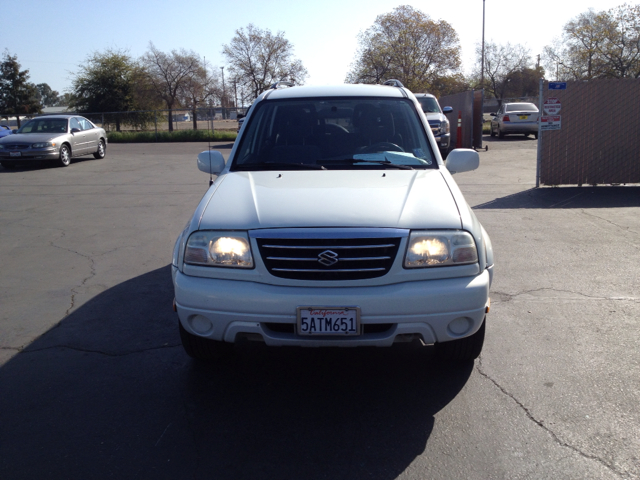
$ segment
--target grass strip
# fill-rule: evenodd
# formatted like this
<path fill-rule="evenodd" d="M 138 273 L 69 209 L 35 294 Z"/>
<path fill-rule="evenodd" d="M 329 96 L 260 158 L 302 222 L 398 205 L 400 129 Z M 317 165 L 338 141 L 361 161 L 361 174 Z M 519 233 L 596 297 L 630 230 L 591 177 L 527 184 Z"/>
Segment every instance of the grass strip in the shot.
<path fill-rule="evenodd" d="M 157 137 L 155 132 L 110 132 L 107 134 L 109 143 L 146 143 L 165 142 L 194 142 L 217 141 L 235 141 L 237 133 L 232 131 L 217 131 L 211 132 L 211 130 L 184 130 L 172 132 L 164 131 L 157 132 Z"/>

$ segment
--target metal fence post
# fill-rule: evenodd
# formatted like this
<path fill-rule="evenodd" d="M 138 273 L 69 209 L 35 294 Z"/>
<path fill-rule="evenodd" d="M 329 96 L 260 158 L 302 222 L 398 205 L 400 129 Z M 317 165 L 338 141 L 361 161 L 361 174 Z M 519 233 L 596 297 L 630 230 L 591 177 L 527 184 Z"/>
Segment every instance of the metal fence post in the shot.
<path fill-rule="evenodd" d="M 538 127 L 538 134 L 537 155 L 536 178 L 536 188 L 540 187 L 541 166 L 542 146 L 542 142 L 541 117 L 543 113 L 543 89 L 544 79 L 540 77 L 539 84 L 539 104 Z"/>

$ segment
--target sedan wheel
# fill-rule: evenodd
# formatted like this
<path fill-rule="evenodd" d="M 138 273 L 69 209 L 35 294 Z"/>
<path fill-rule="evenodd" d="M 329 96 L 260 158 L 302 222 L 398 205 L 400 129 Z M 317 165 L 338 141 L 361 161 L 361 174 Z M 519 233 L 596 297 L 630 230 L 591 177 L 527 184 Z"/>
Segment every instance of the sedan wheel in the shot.
<path fill-rule="evenodd" d="M 497 130 L 498 138 L 503 139 L 505 135 L 504 134 L 501 130 L 499 126 Z"/>
<path fill-rule="evenodd" d="M 62 145 L 60 149 L 59 160 L 59 165 L 65 167 L 70 165 L 71 161 L 71 153 L 69 147 L 66 145 Z"/>
<path fill-rule="evenodd" d="M 105 144 L 103 140 L 101 140 L 98 146 L 98 150 L 93 154 L 94 158 L 98 159 L 102 159 L 106 156 L 106 151 Z"/>

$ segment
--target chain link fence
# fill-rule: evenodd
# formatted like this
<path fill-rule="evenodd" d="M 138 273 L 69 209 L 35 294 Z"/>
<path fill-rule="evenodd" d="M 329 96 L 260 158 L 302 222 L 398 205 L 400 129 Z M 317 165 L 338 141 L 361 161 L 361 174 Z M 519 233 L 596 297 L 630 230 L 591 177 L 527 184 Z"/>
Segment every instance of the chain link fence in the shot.
<path fill-rule="evenodd" d="M 94 124 L 103 128 L 107 131 L 137 132 L 144 131 L 150 132 L 169 131 L 171 125 L 173 130 L 227 130 L 236 131 L 238 127 L 238 119 L 247 112 L 248 107 L 234 107 L 230 108 L 212 107 L 204 107 L 193 110 L 189 109 L 158 110 L 140 111 L 87 113 L 81 113 L 63 110 L 54 112 L 47 112 L 40 114 L 20 115 L 21 124 L 26 120 L 39 116 L 47 115 L 78 114 L 88 119 Z M 18 120 L 14 114 L 0 114 L 0 124 L 9 126 L 13 128 L 18 128 Z"/>
<path fill-rule="evenodd" d="M 544 99 L 555 96 L 560 104 L 561 129 L 557 130 L 543 131 L 541 136 L 540 183 L 546 185 L 587 185 L 640 183 L 640 87 L 640 79 L 603 79 L 586 82 L 567 82 L 566 90 L 548 90 L 548 82 L 543 85 Z"/>

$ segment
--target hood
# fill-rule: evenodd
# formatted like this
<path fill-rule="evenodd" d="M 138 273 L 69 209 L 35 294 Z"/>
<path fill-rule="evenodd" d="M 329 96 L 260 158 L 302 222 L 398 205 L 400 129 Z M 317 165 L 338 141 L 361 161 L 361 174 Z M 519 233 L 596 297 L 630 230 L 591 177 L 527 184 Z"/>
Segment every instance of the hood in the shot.
<path fill-rule="evenodd" d="M 447 120 L 446 116 L 442 113 L 437 112 L 434 112 L 430 113 L 425 113 L 426 116 L 428 120 L 435 120 L 442 121 Z"/>
<path fill-rule="evenodd" d="M 362 170 L 231 172 L 218 179 L 201 218 L 199 229 L 246 229 L 300 227 L 376 227 L 399 228 L 436 228 L 457 229 L 462 228 L 457 206 L 445 181 L 439 170 L 389 170 Z"/>
<path fill-rule="evenodd" d="M 38 143 L 47 142 L 66 134 L 38 133 L 29 133 L 27 134 L 13 134 L 6 137 L 0 138 L 0 143 L 30 143 Z"/>

